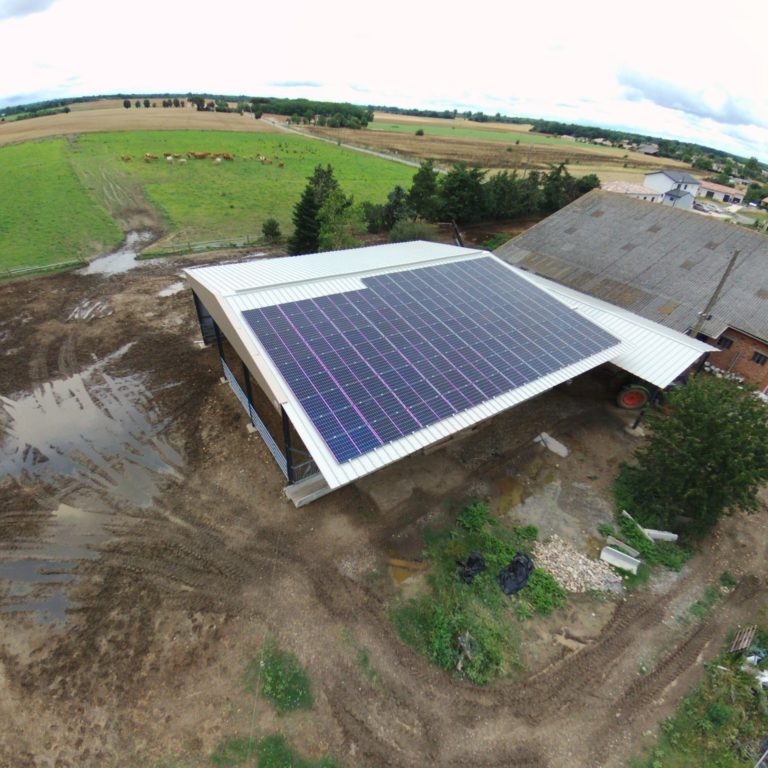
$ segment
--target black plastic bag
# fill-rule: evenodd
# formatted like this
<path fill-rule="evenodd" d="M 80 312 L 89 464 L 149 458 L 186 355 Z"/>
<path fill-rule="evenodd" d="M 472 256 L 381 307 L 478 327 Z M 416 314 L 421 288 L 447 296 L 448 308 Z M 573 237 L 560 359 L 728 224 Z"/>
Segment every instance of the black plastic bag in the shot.
<path fill-rule="evenodd" d="M 534 566 L 533 562 L 528 555 L 521 553 L 517 553 L 507 567 L 503 568 L 498 575 L 498 581 L 503 592 L 508 595 L 514 594 L 523 588 L 527 583 Z"/>
<path fill-rule="evenodd" d="M 463 582 L 467 584 L 471 584 L 476 576 L 486 569 L 486 565 L 485 560 L 482 554 L 478 551 L 473 551 L 469 556 L 466 561 L 457 561 L 458 569 L 458 573 Z"/>

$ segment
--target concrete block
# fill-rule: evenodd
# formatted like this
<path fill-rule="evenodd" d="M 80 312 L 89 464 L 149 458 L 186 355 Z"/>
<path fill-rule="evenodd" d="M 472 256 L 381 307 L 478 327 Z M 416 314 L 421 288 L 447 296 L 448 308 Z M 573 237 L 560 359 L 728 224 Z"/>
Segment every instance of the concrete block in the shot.
<path fill-rule="evenodd" d="M 663 541 L 676 542 L 678 539 L 678 535 L 674 533 L 652 529 L 643 529 L 645 534 L 654 541 Z"/>
<path fill-rule="evenodd" d="M 611 547 L 607 546 L 601 550 L 600 559 L 611 565 L 636 574 L 639 567 L 642 564 L 640 560 Z"/>

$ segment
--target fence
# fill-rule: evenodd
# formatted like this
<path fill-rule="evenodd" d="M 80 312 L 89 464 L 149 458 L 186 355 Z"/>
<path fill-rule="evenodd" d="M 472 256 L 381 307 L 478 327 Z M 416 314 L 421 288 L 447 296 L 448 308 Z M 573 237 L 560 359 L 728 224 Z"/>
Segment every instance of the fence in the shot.
<path fill-rule="evenodd" d="M 49 272 L 86 266 L 86 262 L 82 260 L 71 260 L 52 264 L 24 266 L 10 268 L 0 269 L 0 278 L 10 278 L 33 274 Z"/>
<path fill-rule="evenodd" d="M 143 251 L 138 258 L 143 260 L 157 257 L 177 255 L 191 253 L 202 253 L 210 251 L 226 249 L 245 249 L 256 247 L 264 239 L 260 236 L 245 235 L 238 238 L 230 238 L 217 240 L 189 242 L 156 250 Z"/>

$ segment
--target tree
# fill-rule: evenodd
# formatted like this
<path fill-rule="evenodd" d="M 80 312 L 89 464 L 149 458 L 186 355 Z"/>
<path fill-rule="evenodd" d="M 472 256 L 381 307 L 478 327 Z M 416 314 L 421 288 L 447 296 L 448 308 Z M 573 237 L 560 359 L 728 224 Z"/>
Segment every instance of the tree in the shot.
<path fill-rule="evenodd" d="M 723 513 L 740 509 L 753 510 L 757 508 L 756 494 L 760 486 L 768 480 L 768 407 L 758 400 L 751 389 L 728 380 L 696 375 L 684 387 L 670 393 L 668 413 L 653 413 L 647 418 L 651 431 L 648 441 L 635 452 L 636 465 L 622 467 L 616 485 L 617 501 L 646 525 L 702 536 L 713 527 Z"/>
<path fill-rule="evenodd" d="M 147 98 L 146 97 L 143 101 L 143 105 L 145 108 L 149 108 L 150 106 L 150 100 Z"/>
<path fill-rule="evenodd" d="M 399 221 L 406 219 L 414 219 L 415 215 L 410 205 L 408 194 L 402 186 L 398 185 L 388 194 L 387 202 L 384 206 L 383 211 L 383 224 L 385 229 L 389 230 Z"/>
<path fill-rule="evenodd" d="M 328 193 L 318 212 L 317 218 L 319 223 L 318 244 L 318 251 L 329 251 L 355 247 L 360 245 L 359 235 L 365 228 L 361 209 L 355 206 L 353 198 L 345 195 L 337 186 Z"/>
<path fill-rule="evenodd" d="M 456 163 L 451 170 L 440 179 L 439 187 L 440 215 L 443 219 L 454 220 L 459 223 L 471 223 L 481 220 L 485 214 L 483 187 L 485 171 L 477 168 L 468 168 L 462 164 Z"/>
<path fill-rule="evenodd" d="M 308 182 L 299 201 L 295 206 L 293 216 L 294 232 L 288 242 L 288 252 L 293 255 L 318 252 L 319 246 L 320 224 L 318 217 L 320 209 L 330 193 L 338 189 L 338 183 L 333 174 L 332 166 L 328 164 L 325 169 L 320 165 L 316 166 L 312 176 L 308 178 Z"/>
<path fill-rule="evenodd" d="M 142 103 L 138 100 L 137 99 L 134 103 L 134 107 L 136 108 L 140 108 L 141 104 Z"/>
<path fill-rule="evenodd" d="M 413 176 L 411 188 L 408 195 L 408 201 L 411 207 L 418 216 L 432 222 L 437 219 L 439 201 L 438 196 L 438 175 L 432 159 L 422 160 L 418 171 Z"/>
<path fill-rule="evenodd" d="M 275 218 L 267 218 L 262 225 L 262 232 L 267 241 L 272 242 L 278 241 L 282 236 L 282 235 L 279 223 Z"/>
<path fill-rule="evenodd" d="M 130 99 L 125 99 L 124 98 L 123 103 L 124 108 L 129 109 L 131 108 L 131 103 Z"/>
<path fill-rule="evenodd" d="M 744 165 L 742 171 L 745 178 L 761 179 L 761 169 L 760 164 L 756 157 L 750 157 Z"/>

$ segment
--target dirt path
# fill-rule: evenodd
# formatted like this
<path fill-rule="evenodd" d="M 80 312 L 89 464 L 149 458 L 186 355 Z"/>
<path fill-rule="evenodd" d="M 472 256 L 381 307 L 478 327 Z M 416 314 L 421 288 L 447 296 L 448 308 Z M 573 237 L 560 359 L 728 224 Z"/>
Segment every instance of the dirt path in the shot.
<path fill-rule="evenodd" d="M 482 689 L 463 684 L 427 664 L 399 642 L 386 614 L 398 589 L 385 573 L 387 555 L 418 556 L 420 526 L 441 524 L 469 492 L 487 495 L 510 515 L 543 513 L 509 500 L 517 483 L 527 496 L 547 489 L 557 523 L 587 542 L 596 516 L 606 514 L 610 477 L 633 444 L 595 383 L 580 382 L 520 407 L 462 443 L 393 467 L 298 511 L 283 500 L 281 476 L 258 438 L 248 434 L 238 403 L 221 380 L 214 351 L 197 347 L 192 305 L 186 291 L 162 296 L 186 261 L 155 262 L 109 278 L 71 274 L 0 286 L 0 422 L 4 432 L 0 488 L 0 568 L 15 568 L 16 582 L 0 577 L 0 766 L 202 766 L 222 736 L 281 731 L 309 757 L 332 752 L 347 766 L 622 766 L 688 690 L 735 623 L 765 617 L 766 516 L 728 519 L 709 548 L 672 579 L 613 603 L 578 599 L 554 619 L 526 625 L 523 643 L 531 663 L 518 679 Z M 317 704 L 311 713 L 280 719 L 241 688 L 242 669 L 269 633 L 299 655 L 311 674 Z M 705 620 L 686 624 L 679 617 L 726 568 L 739 578 L 739 584 Z M 544 428 L 572 445 L 573 455 L 564 461 L 533 451 L 529 438 Z M 573 653 L 554 642 L 564 626 L 583 634 L 584 648 Z M 370 675 L 359 664 L 361 649 L 370 658 Z"/>

